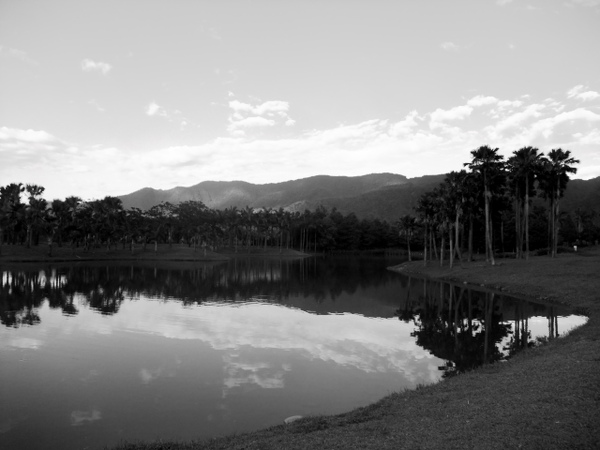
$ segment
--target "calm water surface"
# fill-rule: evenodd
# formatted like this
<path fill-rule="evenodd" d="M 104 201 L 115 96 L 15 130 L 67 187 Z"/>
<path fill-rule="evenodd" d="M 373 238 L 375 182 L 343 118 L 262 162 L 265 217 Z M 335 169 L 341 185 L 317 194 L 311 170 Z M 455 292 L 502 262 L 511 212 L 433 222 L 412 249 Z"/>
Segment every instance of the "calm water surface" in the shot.
<path fill-rule="evenodd" d="M 501 361 L 518 349 L 532 345 L 537 337 L 552 338 L 586 320 L 567 311 L 446 284 L 429 282 L 386 271 L 385 267 L 399 262 L 383 258 L 313 258 L 294 260 L 238 260 L 215 264 L 189 263 L 156 265 L 96 264 L 0 267 L 0 449 L 96 449 L 125 440 L 190 439 L 247 431 L 278 424 L 289 416 L 339 413 L 374 402 L 389 393 L 437 381 L 486 362 Z"/>

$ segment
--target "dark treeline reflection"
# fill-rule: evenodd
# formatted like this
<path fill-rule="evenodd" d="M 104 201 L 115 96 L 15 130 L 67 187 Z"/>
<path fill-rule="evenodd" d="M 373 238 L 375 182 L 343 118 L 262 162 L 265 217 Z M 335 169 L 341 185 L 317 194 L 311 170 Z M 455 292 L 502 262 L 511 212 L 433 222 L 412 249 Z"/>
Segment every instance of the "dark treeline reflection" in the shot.
<path fill-rule="evenodd" d="M 90 264 L 7 269 L 0 272 L 0 322 L 8 327 L 40 324 L 39 308 L 46 302 L 51 309 L 60 309 L 64 315 L 77 315 L 80 308 L 89 308 L 106 315 L 116 314 L 126 299 L 152 298 L 162 301 L 178 301 L 187 306 L 207 302 L 235 302 L 252 300 L 282 304 L 321 314 L 340 312 L 360 314 L 371 317 L 397 317 L 404 322 L 414 324 L 413 336 L 418 344 L 447 363 L 439 368 L 448 376 L 466 371 L 482 364 L 504 360 L 518 350 L 534 344 L 529 327 L 529 319 L 535 316 L 548 318 L 548 339 L 558 336 L 558 316 L 569 315 L 567 310 L 522 301 L 489 292 L 472 291 L 464 286 L 407 277 L 385 270 L 386 266 L 396 262 L 381 258 L 330 258 L 281 259 L 236 259 L 223 263 L 184 263 L 163 265 L 141 264 Z"/>
<path fill-rule="evenodd" d="M 406 279 L 406 298 L 402 307 L 396 311 L 400 320 L 414 323 L 416 328 L 412 334 L 416 339 L 417 344 L 428 350 L 438 358 L 446 360 L 446 364 L 440 368 L 447 377 L 473 369 L 483 364 L 505 360 L 520 350 L 533 346 L 536 342 L 532 337 L 529 327 L 529 318 L 534 317 L 547 317 L 548 331 L 544 338 L 552 339 L 559 336 L 558 317 L 568 315 L 568 311 L 564 308 L 533 303 L 497 294 L 493 292 L 475 291 L 462 285 L 426 280 L 419 280 L 418 294 L 413 293 L 415 286 L 411 279 Z"/>
<path fill-rule="evenodd" d="M 334 301 L 342 294 L 354 294 L 357 290 L 385 284 L 392 279 L 397 281 L 398 275 L 385 270 L 385 260 L 381 258 L 360 259 L 350 258 L 319 259 L 305 258 L 296 260 L 274 259 L 235 259 L 227 263 L 182 264 L 157 266 L 133 264 L 49 266 L 38 269 L 6 270 L 2 272 L 0 291 L 0 316 L 2 323 L 8 326 L 39 323 L 39 318 L 29 319 L 46 299 L 51 308 L 61 308 L 64 313 L 71 315 L 77 314 L 77 304 L 86 306 L 105 314 L 116 314 L 125 298 L 150 297 L 162 299 L 176 299 L 187 305 L 211 301 L 242 301 L 255 300 L 286 304 L 291 296 L 308 299 L 317 306 L 326 299 Z M 308 308 L 318 313 L 318 308 Z"/>

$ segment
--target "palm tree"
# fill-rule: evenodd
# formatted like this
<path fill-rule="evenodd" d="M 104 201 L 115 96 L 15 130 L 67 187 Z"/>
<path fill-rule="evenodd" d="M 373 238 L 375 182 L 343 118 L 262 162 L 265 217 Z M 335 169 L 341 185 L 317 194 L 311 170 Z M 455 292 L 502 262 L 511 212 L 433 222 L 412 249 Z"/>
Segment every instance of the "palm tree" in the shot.
<path fill-rule="evenodd" d="M 430 249 L 429 255 L 432 260 L 431 247 L 430 243 L 433 232 L 435 209 L 435 200 L 433 192 L 427 192 L 421 196 L 415 209 L 419 217 L 419 221 L 424 225 L 424 239 L 423 243 L 424 253 L 424 265 L 427 266 L 428 245 Z"/>
<path fill-rule="evenodd" d="M 7 234 L 7 240 L 10 242 L 15 239 L 13 230 L 17 226 L 17 222 L 20 215 L 19 212 L 23 209 L 24 205 L 21 203 L 20 196 L 24 192 L 24 188 L 21 183 L 12 183 L 8 185 L 0 188 L 0 250 L 4 240 L 4 235 Z"/>
<path fill-rule="evenodd" d="M 451 253 L 450 257 L 451 267 L 454 254 L 461 260 L 461 252 L 459 243 L 460 233 L 460 223 L 463 212 L 464 206 L 467 200 L 468 195 L 466 182 L 468 175 L 466 171 L 462 170 L 459 172 L 453 171 L 447 174 L 444 183 L 446 186 L 445 192 L 446 196 L 446 206 L 453 210 L 449 212 L 454 220 L 454 249 L 450 249 Z M 450 238 L 452 248 L 452 235 Z M 453 227 L 450 224 L 450 229 Z"/>
<path fill-rule="evenodd" d="M 32 243 L 34 229 L 40 227 L 42 224 L 44 219 L 47 203 L 41 196 L 45 189 L 44 187 L 36 185 L 27 184 L 25 189 L 29 195 L 29 203 L 25 211 L 27 231 L 27 248 L 30 248 Z"/>
<path fill-rule="evenodd" d="M 491 187 L 495 177 L 497 177 L 503 168 L 503 156 L 498 154 L 498 148 L 493 149 L 486 145 L 470 152 L 473 158 L 471 162 L 463 164 L 473 171 L 481 174 L 483 181 L 485 208 L 485 223 L 486 257 L 486 262 L 491 262 L 491 265 L 495 265 L 492 242 L 492 229 L 490 208 L 490 204 L 493 194 Z"/>
<path fill-rule="evenodd" d="M 556 257 L 557 252 L 558 232 L 559 204 L 559 200 L 564 194 L 569 178 L 568 174 L 577 172 L 576 168 L 571 165 L 580 163 L 580 161 L 572 157 L 570 150 L 553 149 L 548 153 L 548 157 L 543 159 L 543 169 L 540 184 L 544 192 L 545 197 L 549 200 L 550 206 L 550 226 L 551 230 L 550 237 L 550 253 L 551 257 Z"/>
<path fill-rule="evenodd" d="M 535 147 L 527 146 L 513 152 L 513 156 L 507 160 L 512 182 L 515 199 L 515 217 L 517 241 L 517 257 L 522 257 L 523 239 L 523 233 L 525 237 L 525 259 L 529 259 L 529 200 L 534 188 L 534 182 L 540 171 L 543 153 L 538 153 L 539 150 Z M 521 220 L 521 212 L 523 212 L 523 220 Z"/>
<path fill-rule="evenodd" d="M 406 239 L 408 254 L 408 260 L 412 262 L 410 242 L 413 234 L 416 228 L 416 218 L 410 214 L 406 214 L 400 218 L 398 224 L 400 232 L 400 235 L 404 235 Z"/>

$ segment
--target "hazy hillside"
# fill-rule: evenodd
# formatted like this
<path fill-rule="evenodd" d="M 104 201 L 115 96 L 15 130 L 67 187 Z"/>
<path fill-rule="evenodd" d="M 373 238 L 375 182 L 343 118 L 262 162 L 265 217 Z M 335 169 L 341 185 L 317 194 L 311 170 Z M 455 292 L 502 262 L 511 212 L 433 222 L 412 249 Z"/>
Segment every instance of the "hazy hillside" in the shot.
<path fill-rule="evenodd" d="M 391 222 L 408 213 L 414 214 L 414 207 L 422 194 L 432 189 L 443 181 L 445 175 L 433 175 L 408 179 L 402 175 L 387 173 L 354 177 L 318 176 L 278 183 L 257 185 L 241 181 L 226 182 L 206 181 L 190 187 L 178 187 L 168 190 L 159 190 L 147 188 L 120 197 L 125 208 L 135 207 L 147 209 L 162 202 L 177 203 L 190 200 L 201 201 L 209 207 L 215 209 L 222 209 L 233 206 L 240 208 L 248 206 L 278 208 L 301 211 L 308 209 L 313 210 L 322 205 L 329 209 L 336 208 L 344 214 L 353 212 L 360 218 L 380 218 Z M 565 196 L 561 201 L 561 211 L 571 211 L 577 208 L 588 209 L 600 209 L 600 177 L 590 180 L 573 180 L 569 183 Z M 536 203 L 545 205 L 545 201 L 539 199 Z"/>
<path fill-rule="evenodd" d="M 401 175 L 386 173 L 352 177 L 317 176 L 279 183 L 257 185 L 241 181 L 226 182 L 206 181 L 190 187 L 178 187 L 168 190 L 159 190 L 147 188 L 120 197 L 125 208 L 136 207 L 143 209 L 148 209 L 157 204 L 164 202 L 177 203 L 190 200 L 201 201 L 209 207 L 216 209 L 223 209 L 234 205 L 240 208 L 247 206 L 279 208 L 280 207 L 305 209 L 306 205 L 318 205 L 323 199 L 348 199 L 385 188 L 402 186 L 408 183 L 407 177 Z"/>

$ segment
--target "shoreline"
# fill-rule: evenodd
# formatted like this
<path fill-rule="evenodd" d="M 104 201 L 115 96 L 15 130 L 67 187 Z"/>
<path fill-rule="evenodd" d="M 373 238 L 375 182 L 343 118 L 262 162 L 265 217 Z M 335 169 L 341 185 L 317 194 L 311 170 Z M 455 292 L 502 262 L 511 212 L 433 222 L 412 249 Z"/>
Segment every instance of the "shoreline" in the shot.
<path fill-rule="evenodd" d="M 85 251 L 81 248 L 72 249 L 66 246 L 60 247 L 54 246 L 52 250 L 52 256 L 48 256 L 48 247 L 40 245 L 28 249 L 22 245 L 2 245 L 0 249 L 0 264 L 29 263 L 61 263 L 84 262 L 117 262 L 121 261 L 134 262 L 146 262 L 150 261 L 163 262 L 204 262 L 225 261 L 238 257 L 299 258 L 312 256 L 292 249 L 282 249 L 281 254 L 278 248 L 251 248 L 249 253 L 246 249 L 241 249 L 237 252 L 232 249 L 226 248 L 216 251 L 206 250 L 199 248 L 195 250 L 183 244 L 173 244 L 170 248 L 169 244 L 160 244 L 156 252 L 151 244 L 144 251 L 141 245 L 135 247 L 133 252 L 127 248 L 115 248 L 107 249 L 103 247 Z"/>

